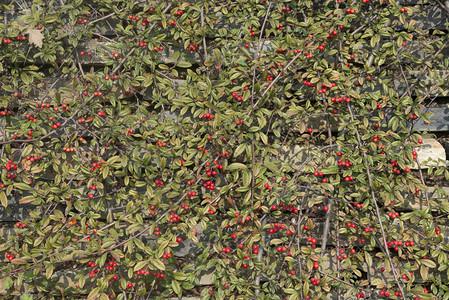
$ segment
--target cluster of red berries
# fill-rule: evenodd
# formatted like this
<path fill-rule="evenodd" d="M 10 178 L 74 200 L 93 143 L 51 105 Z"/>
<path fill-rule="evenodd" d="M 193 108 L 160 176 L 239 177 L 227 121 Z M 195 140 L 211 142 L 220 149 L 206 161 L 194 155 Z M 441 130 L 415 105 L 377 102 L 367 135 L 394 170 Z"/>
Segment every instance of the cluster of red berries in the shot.
<path fill-rule="evenodd" d="M 137 21 L 141 20 L 140 19 L 139 17 L 133 15 L 129 15 L 129 19 L 133 19 Z"/>
<path fill-rule="evenodd" d="M 254 254 L 258 254 L 258 245 L 253 245 L 253 252 Z"/>
<path fill-rule="evenodd" d="M 111 54 L 114 58 L 118 60 L 119 58 L 120 60 L 120 57 L 118 53 L 112 52 Z"/>
<path fill-rule="evenodd" d="M 157 186 L 158 187 L 162 186 L 164 183 L 164 182 L 159 180 L 155 180 L 155 183 Z"/>
<path fill-rule="evenodd" d="M 161 45 L 160 47 L 155 47 L 152 49 L 156 52 L 162 51 L 164 49 Z"/>
<path fill-rule="evenodd" d="M 172 20 L 170 20 L 168 24 L 169 25 L 176 25 L 176 21 Z"/>
<path fill-rule="evenodd" d="M 125 128 L 124 134 L 125 136 L 129 136 L 132 135 L 133 131 L 132 129 L 128 129 L 128 130 L 127 132 Z"/>
<path fill-rule="evenodd" d="M 204 153 L 208 153 L 208 150 L 202 147 L 199 147 L 198 150 L 200 151 L 204 151 Z"/>
<path fill-rule="evenodd" d="M 387 291 L 382 291 L 384 290 L 380 291 L 379 293 L 381 296 L 385 296 L 386 298 L 390 297 L 390 293 Z"/>
<path fill-rule="evenodd" d="M 28 115 L 27 113 L 26 118 L 34 122 L 35 124 L 37 121 L 37 119 L 36 119 L 32 116 L 29 114 Z M 4 111 L 0 112 L 0 115 L 6 115 L 6 112 L 2 112 Z M 51 119 L 53 118 L 51 117 L 50 117 Z"/>
<path fill-rule="evenodd" d="M 440 234 L 440 230 L 439 227 L 435 227 L 435 235 L 439 235 Z"/>
<path fill-rule="evenodd" d="M 56 129 L 60 127 L 61 125 L 61 123 L 60 122 L 56 122 L 56 123 L 51 125 L 52 130 L 53 129 Z M 49 120 L 52 121 L 53 121 L 53 117 L 50 117 Z M 32 120 L 35 122 L 36 122 L 36 119 Z"/>
<path fill-rule="evenodd" d="M 236 123 L 238 125 L 243 124 L 243 120 L 237 120 Z"/>
<path fill-rule="evenodd" d="M 364 298 L 365 296 L 366 295 L 362 292 L 359 293 L 355 296 L 358 298 Z"/>
<path fill-rule="evenodd" d="M 209 176 L 215 176 L 217 175 L 217 171 L 213 170 L 212 171 L 209 167 L 205 169 L 206 174 Z M 218 161 L 214 161 L 215 167 L 219 170 L 223 170 L 223 165 L 219 164 Z M 210 166 L 210 163 L 208 162 L 206 162 L 206 166 Z"/>
<path fill-rule="evenodd" d="M 80 24 L 84 24 L 87 23 L 87 19 L 83 19 L 79 18 L 80 19 L 77 19 L 76 23 Z"/>
<path fill-rule="evenodd" d="M 162 258 L 167 259 L 165 258 L 169 258 L 173 255 L 170 253 L 165 253 L 167 254 L 163 254 L 162 257 Z"/>
<path fill-rule="evenodd" d="M 281 9 L 283 13 L 285 13 L 291 10 L 289 9 L 291 8 L 283 6 Z"/>
<path fill-rule="evenodd" d="M 148 44 L 146 42 L 140 41 L 139 42 L 139 46 L 142 47 L 146 47 Z"/>
<path fill-rule="evenodd" d="M 354 178 L 352 175 L 350 176 L 348 176 L 343 179 L 347 182 L 348 182 L 353 180 Z"/>
<path fill-rule="evenodd" d="M 86 52 L 82 51 L 81 50 L 80 55 L 84 56 L 82 55 L 85 55 L 85 53 Z M 88 56 L 91 56 L 92 54 L 89 50 L 87 53 Z"/>
<path fill-rule="evenodd" d="M 332 82 L 331 87 L 328 87 L 323 84 L 321 84 L 321 89 L 317 92 L 320 93 L 325 94 L 326 92 L 334 87 L 335 87 L 335 83 L 333 83 Z"/>
<path fill-rule="evenodd" d="M 63 147 L 63 151 L 68 152 L 74 152 L 74 148 Z"/>
<path fill-rule="evenodd" d="M 97 115 L 102 117 L 106 117 L 106 113 L 101 111 L 100 110 L 97 114 Z"/>
<path fill-rule="evenodd" d="M 11 44 L 12 40 L 11 39 L 7 39 L 5 36 L 2 40 L 3 43 L 6 44 Z"/>
<path fill-rule="evenodd" d="M 203 116 L 204 119 L 208 121 L 212 120 L 214 117 L 212 114 L 207 113 L 206 112 Z"/>
<path fill-rule="evenodd" d="M 309 82 L 305 80 L 304 79 L 303 84 L 308 86 L 311 87 L 315 87 L 315 85 L 310 82 Z"/>
<path fill-rule="evenodd" d="M 331 100 L 333 103 L 342 103 L 340 102 L 344 101 L 348 103 L 352 100 L 350 99 L 352 98 L 344 96 L 342 97 L 337 97 L 339 98 L 332 97 Z"/>
<path fill-rule="evenodd" d="M 16 225 L 18 228 L 25 228 L 27 225 L 24 223 L 17 222 Z"/>
<path fill-rule="evenodd" d="M 9 160 L 7 164 L 6 163 L 5 168 L 9 171 L 13 171 L 17 170 L 17 166 L 16 164 L 11 161 L 13 160 Z"/>
<path fill-rule="evenodd" d="M 407 12 L 408 10 L 408 8 L 402 8 L 401 7 L 400 12 Z"/>
<path fill-rule="evenodd" d="M 230 253 L 231 251 L 230 247 L 229 246 L 227 247 L 223 247 L 221 251 L 225 253 Z"/>
<path fill-rule="evenodd" d="M 342 255 L 338 255 L 337 258 L 338 259 L 340 260 L 345 259 L 348 257 L 346 253 L 345 255 L 345 251 L 344 249 L 340 249 L 340 254 Z M 351 249 L 350 252 L 351 254 L 355 254 L 356 250 L 355 252 L 355 249 Z"/>
<path fill-rule="evenodd" d="M 272 186 L 271 186 L 267 183 L 263 185 L 265 186 L 264 187 L 268 189 L 269 190 L 271 190 Z"/>
<path fill-rule="evenodd" d="M 181 218 L 181 217 L 174 212 L 172 211 L 170 211 L 170 217 L 169 222 L 172 223 L 176 223 L 180 222 Z"/>
<path fill-rule="evenodd" d="M 351 166 L 352 166 L 353 163 L 347 159 L 345 160 L 347 161 L 343 161 L 340 159 L 337 161 L 340 167 L 344 167 L 349 168 Z"/>
<path fill-rule="evenodd" d="M 274 228 L 271 228 L 267 231 L 271 234 L 276 233 L 280 230 L 284 230 L 286 227 L 285 225 L 277 223 L 274 223 Z"/>
<path fill-rule="evenodd" d="M 288 50 L 286 49 L 282 50 L 284 49 L 278 48 L 276 51 L 276 53 L 280 54 L 284 54 L 288 52 Z"/>
<path fill-rule="evenodd" d="M 316 279 L 312 277 L 311 280 L 312 284 L 315 285 L 315 286 L 320 284 L 320 279 Z"/>
<path fill-rule="evenodd" d="M 238 101 L 242 101 L 243 99 L 243 97 L 238 95 L 238 94 L 237 92 L 233 92 L 233 93 L 232 95 L 234 99 Z"/>
<path fill-rule="evenodd" d="M 160 235 L 161 234 L 159 229 L 157 226 L 154 230 L 154 234 L 156 235 Z"/>
<path fill-rule="evenodd" d="M 163 278 L 166 276 L 162 273 L 158 273 L 154 272 L 153 275 L 155 278 Z"/>
<path fill-rule="evenodd" d="M 312 245 L 313 243 L 312 248 L 316 248 L 313 246 L 317 246 L 315 245 L 317 242 L 317 240 L 315 238 L 309 237 L 308 238 L 308 242 L 312 243 Z"/>
<path fill-rule="evenodd" d="M 157 144 L 159 147 L 163 147 L 166 146 L 166 142 L 158 141 Z"/>
<path fill-rule="evenodd" d="M 188 198 L 195 197 L 196 196 L 196 192 L 189 191 L 188 190 L 187 195 Z"/>
<path fill-rule="evenodd" d="M 187 48 L 188 51 L 195 51 L 198 47 L 198 45 L 189 45 Z"/>
<path fill-rule="evenodd" d="M 16 256 L 8 253 L 6 255 L 6 259 L 7 257 L 9 261 L 12 261 L 15 257 Z"/>
<path fill-rule="evenodd" d="M 28 156 L 25 158 L 31 162 L 37 161 L 43 157 L 39 155 L 32 157 Z"/>
<path fill-rule="evenodd" d="M 100 163 L 105 161 L 103 160 L 99 160 L 101 161 L 92 163 L 92 169 L 91 167 L 90 172 L 93 172 L 98 169 L 101 169 L 101 165 Z"/>
<path fill-rule="evenodd" d="M 171 10 L 171 14 L 172 12 L 174 16 L 179 16 L 183 14 L 185 12 L 183 10 L 179 10 L 173 13 L 173 10 Z"/>
<path fill-rule="evenodd" d="M 136 275 L 141 276 L 150 275 L 150 272 L 147 270 L 138 270 L 137 272 L 136 270 Z"/>
<path fill-rule="evenodd" d="M 386 213 L 393 219 L 399 217 L 399 213 L 397 212 L 393 212 L 395 213 L 391 212 Z"/>
<path fill-rule="evenodd" d="M 109 261 L 107 266 L 105 268 L 110 271 L 114 271 L 114 267 L 118 266 L 117 265 L 117 263 L 116 262 L 111 260 L 112 261 Z M 116 275 L 112 278 L 115 280 L 119 279 L 118 278 Z"/>
<path fill-rule="evenodd" d="M 249 32 L 251 37 L 255 35 L 255 32 L 251 29 L 249 29 Z"/>
<path fill-rule="evenodd" d="M 278 252 L 283 252 L 287 251 L 287 248 L 284 246 L 278 246 L 277 249 Z"/>
<path fill-rule="evenodd" d="M 89 260 L 88 265 L 94 269 L 89 272 L 89 277 L 91 278 L 96 276 L 96 275 L 99 271 L 99 269 L 96 269 L 97 265 L 96 263 L 90 261 Z"/>
<path fill-rule="evenodd" d="M 353 9 L 349 9 L 351 8 L 347 9 L 347 13 L 350 14 L 352 14 L 356 11 Z"/>
<path fill-rule="evenodd" d="M 5 116 L 10 115 L 13 113 L 9 111 L 4 110 L 6 111 L 0 111 L 0 116 Z"/>
<path fill-rule="evenodd" d="M 105 76 L 105 79 L 107 80 L 114 79 L 112 80 L 117 80 L 118 79 L 118 75 L 110 76 L 106 75 L 108 76 Z"/>
<path fill-rule="evenodd" d="M 18 41 L 25 41 L 26 39 L 26 37 L 24 36 L 17 36 L 16 39 Z"/>
<path fill-rule="evenodd" d="M 229 158 L 230 156 L 229 157 L 229 152 L 227 151 L 226 150 L 224 154 L 220 154 L 221 157 L 225 158 Z M 222 170 L 223 175 L 225 173 L 227 172 L 224 170 Z"/>
<path fill-rule="evenodd" d="M 209 181 L 205 181 L 204 186 L 207 188 L 205 189 L 213 190 L 215 189 L 215 185 L 212 181 L 208 180 Z M 214 170 L 213 172 L 215 172 Z"/>
<path fill-rule="evenodd" d="M 356 228 L 356 224 L 348 222 L 347 224 L 346 222 L 346 225 L 347 227 Z"/>
<path fill-rule="evenodd" d="M 317 47 L 319 50 L 323 50 L 325 48 L 326 44 L 324 43 L 323 43 Z M 329 36 L 332 38 L 333 38 L 333 36 Z"/>

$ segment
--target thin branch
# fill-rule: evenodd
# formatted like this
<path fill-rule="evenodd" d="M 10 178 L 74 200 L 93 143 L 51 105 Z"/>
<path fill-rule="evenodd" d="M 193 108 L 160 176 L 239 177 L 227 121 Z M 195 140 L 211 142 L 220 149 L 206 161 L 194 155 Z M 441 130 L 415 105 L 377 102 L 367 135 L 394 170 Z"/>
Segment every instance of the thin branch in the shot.
<path fill-rule="evenodd" d="M 372 182 L 372 178 L 370 170 L 370 165 L 368 161 L 366 153 L 363 151 L 362 146 L 363 145 L 361 139 L 358 129 L 355 126 L 355 131 L 359 149 L 363 156 L 366 168 L 366 172 L 368 179 L 368 183 L 371 193 L 371 197 L 376 210 L 376 216 L 378 220 L 380 227 L 383 240 L 384 244 L 383 246 L 385 249 L 386 255 L 392 268 L 394 278 L 399 289 L 402 294 L 402 300 L 406 300 L 404 292 L 402 287 L 398 278 L 397 272 L 391 259 L 390 253 L 387 244 L 386 236 L 383 224 L 381 219 L 380 210 L 376 198 Z M 354 117 L 351 106 L 348 102 L 347 105 L 352 122 L 354 122 Z"/>

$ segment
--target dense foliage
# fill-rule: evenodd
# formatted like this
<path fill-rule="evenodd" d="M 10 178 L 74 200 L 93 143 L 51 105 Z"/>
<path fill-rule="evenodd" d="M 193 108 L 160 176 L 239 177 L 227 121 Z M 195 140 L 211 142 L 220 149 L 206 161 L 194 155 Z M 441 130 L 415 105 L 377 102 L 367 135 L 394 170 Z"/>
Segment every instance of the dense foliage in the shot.
<path fill-rule="evenodd" d="M 430 199 L 416 152 L 423 138 L 412 126 L 420 119 L 430 123 L 432 117 L 421 112 L 434 96 L 443 91 L 449 62 L 442 54 L 449 44 L 445 14 L 434 25 L 427 16 L 432 11 L 448 12 L 440 1 L 424 0 L 408 6 L 392 0 L 307 0 L 272 2 L 268 0 L 200 1 L 33 0 L 1 4 L 0 87 L 1 203 L 11 214 L 21 206 L 28 212 L 0 242 L 0 248 L 5 258 L 0 270 L 0 286 L 6 294 L 39 299 L 62 296 L 72 298 L 163 299 L 184 295 L 199 295 L 205 299 L 324 299 L 326 294 L 343 299 L 378 296 L 396 299 L 449 299 L 449 247 L 443 241 L 449 208 L 447 198 Z M 448 170 L 433 167 L 430 171 L 449 179 Z M 208 286 L 199 286 L 203 274 L 212 274 Z M 72 278 L 74 286 L 60 280 L 62 275 Z M 424 209 L 411 205 L 418 202 L 424 203 Z"/>

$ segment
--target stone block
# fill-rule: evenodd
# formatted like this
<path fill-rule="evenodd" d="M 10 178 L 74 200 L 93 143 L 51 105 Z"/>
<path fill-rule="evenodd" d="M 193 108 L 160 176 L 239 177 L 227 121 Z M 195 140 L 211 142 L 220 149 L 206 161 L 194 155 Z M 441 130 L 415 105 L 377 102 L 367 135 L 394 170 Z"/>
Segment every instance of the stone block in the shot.
<path fill-rule="evenodd" d="M 418 159 L 420 163 L 422 169 L 428 169 L 430 166 L 435 167 L 442 167 L 447 165 L 446 160 L 446 153 L 444 148 L 437 140 L 429 138 L 423 138 L 423 142 L 420 146 L 416 148 Z M 414 169 L 418 169 L 418 164 L 416 163 L 410 168 Z"/>
<path fill-rule="evenodd" d="M 422 110 L 422 113 L 430 112 L 434 115 L 430 118 L 431 122 L 425 125 L 423 119 L 418 119 L 414 124 L 414 129 L 421 131 L 437 132 L 442 131 L 449 131 L 449 107 L 433 107 Z"/>

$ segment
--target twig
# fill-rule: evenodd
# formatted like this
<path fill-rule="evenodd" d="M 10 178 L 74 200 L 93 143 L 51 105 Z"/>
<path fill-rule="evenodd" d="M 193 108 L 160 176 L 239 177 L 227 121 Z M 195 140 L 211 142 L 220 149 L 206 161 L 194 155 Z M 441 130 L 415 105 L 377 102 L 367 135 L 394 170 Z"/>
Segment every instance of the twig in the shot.
<path fill-rule="evenodd" d="M 383 246 L 385 249 L 386 255 L 392 268 L 393 273 L 396 283 L 402 294 L 402 300 L 406 300 L 404 292 L 397 275 L 397 272 L 391 259 L 390 253 L 387 244 L 386 236 L 381 217 L 379 208 L 372 183 L 372 178 L 370 170 L 370 165 L 367 159 L 367 155 L 366 154 L 361 147 L 362 147 L 362 143 L 360 135 L 356 126 L 355 131 L 359 149 L 363 156 L 366 168 L 366 172 L 368 179 L 368 183 L 371 193 L 371 197 L 376 210 L 376 216 L 378 220 L 380 227 L 384 244 Z M 348 110 L 351 118 L 351 121 L 354 122 L 354 117 L 351 106 L 347 103 Z"/>
<path fill-rule="evenodd" d="M 261 276 L 259 272 L 256 277 L 254 282 L 256 286 L 258 286 L 255 291 L 255 296 L 258 297 L 259 297 L 260 293 L 260 287 L 259 289 Z M 263 251 L 264 249 L 261 245 L 258 250 L 257 261 L 260 262 L 262 261 L 263 255 Z M 262 237 L 262 241 L 263 245 L 265 243 L 266 235 L 263 235 Z M 261 224 L 261 228 L 263 228 L 265 225 L 265 220 L 263 220 Z M 261 271 L 262 273 L 262 270 Z"/>

